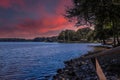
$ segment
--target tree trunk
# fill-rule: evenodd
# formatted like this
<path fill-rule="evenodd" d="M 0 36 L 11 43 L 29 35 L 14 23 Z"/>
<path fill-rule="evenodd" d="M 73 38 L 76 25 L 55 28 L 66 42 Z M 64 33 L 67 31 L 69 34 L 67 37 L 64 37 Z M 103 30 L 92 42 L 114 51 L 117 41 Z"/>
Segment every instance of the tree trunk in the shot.
<path fill-rule="evenodd" d="M 119 36 L 118 32 L 117 35 L 117 45 L 120 45 Z"/>
<path fill-rule="evenodd" d="M 116 41 L 115 30 L 115 24 L 113 19 L 112 23 L 113 23 L 112 27 L 113 35 L 113 40 L 114 38 L 113 43 L 113 47 L 116 47 Z"/>
<path fill-rule="evenodd" d="M 119 23 L 116 19 L 115 23 L 116 21 L 115 25 L 116 37 L 117 43 L 117 47 L 120 43 L 119 38 L 119 34 L 118 25 L 117 24 Z"/>
<path fill-rule="evenodd" d="M 114 35 L 113 38 L 114 36 L 113 46 L 115 47 L 116 46 L 116 42 L 115 33 Z"/>
<path fill-rule="evenodd" d="M 106 42 L 105 39 L 103 39 L 103 43 L 105 46 Z"/>

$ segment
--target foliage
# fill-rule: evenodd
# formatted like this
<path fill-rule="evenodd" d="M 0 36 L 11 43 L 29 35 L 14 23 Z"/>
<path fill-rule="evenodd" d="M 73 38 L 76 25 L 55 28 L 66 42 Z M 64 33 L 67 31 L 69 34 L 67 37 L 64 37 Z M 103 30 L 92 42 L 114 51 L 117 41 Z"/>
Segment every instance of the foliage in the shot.
<path fill-rule="evenodd" d="M 102 39 L 105 43 L 105 39 L 109 38 L 110 37 L 112 36 L 108 33 L 111 33 L 114 41 L 114 46 L 117 46 L 115 45 L 120 44 L 119 35 L 120 31 L 120 27 L 119 23 L 120 19 L 120 1 L 118 0 L 72 0 L 73 2 L 73 6 L 69 8 L 67 8 L 66 13 L 66 15 L 65 16 L 72 21 L 73 19 L 73 21 L 77 21 L 76 25 L 78 26 L 83 25 L 94 25 L 95 27 L 95 29 L 96 37 L 100 39 L 100 40 Z"/>
<path fill-rule="evenodd" d="M 93 40 L 92 36 L 93 36 L 93 33 L 94 31 L 89 28 L 78 29 L 76 32 L 74 30 L 65 30 L 65 31 L 63 31 L 59 34 L 58 39 L 58 40 L 63 42 L 79 41 L 80 42 L 80 41 L 87 41 L 88 42 L 88 39 L 90 41 Z M 90 38 L 91 37 L 91 38 Z M 88 38 L 89 38 L 89 39 Z"/>

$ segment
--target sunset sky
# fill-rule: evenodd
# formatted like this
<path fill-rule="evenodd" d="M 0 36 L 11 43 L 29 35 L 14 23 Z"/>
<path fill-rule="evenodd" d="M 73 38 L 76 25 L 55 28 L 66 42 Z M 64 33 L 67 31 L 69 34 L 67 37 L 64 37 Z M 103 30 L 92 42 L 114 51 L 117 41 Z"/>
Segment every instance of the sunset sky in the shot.
<path fill-rule="evenodd" d="M 73 25 L 73 23 L 68 23 L 68 21 L 63 17 L 65 16 L 61 15 L 65 13 L 65 6 L 72 5 L 71 0 L 0 0 L 0 38 L 7 38 L 5 37 L 12 38 L 30 38 L 46 36 L 51 36 L 58 35 L 58 32 L 59 34 L 61 30 L 68 29 L 76 29 Z"/>

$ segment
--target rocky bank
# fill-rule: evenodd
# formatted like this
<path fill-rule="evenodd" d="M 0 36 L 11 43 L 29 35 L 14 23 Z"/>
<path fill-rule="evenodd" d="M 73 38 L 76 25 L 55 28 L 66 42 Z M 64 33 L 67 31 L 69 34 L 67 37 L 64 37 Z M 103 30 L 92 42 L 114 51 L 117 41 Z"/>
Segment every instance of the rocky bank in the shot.
<path fill-rule="evenodd" d="M 93 52 L 88 52 L 88 54 L 86 54 L 78 58 L 69 60 L 70 61 L 66 61 L 64 62 L 65 66 L 63 69 L 59 69 L 58 68 L 57 73 L 54 77 L 53 75 L 53 80 L 99 80 L 98 75 L 97 75 L 95 67 L 92 61 L 91 62 L 91 58 L 92 58 L 96 57 L 101 67 L 102 68 L 106 78 L 108 79 L 106 80 L 120 80 L 120 53 L 119 55 L 120 51 L 120 47 L 117 47 L 119 48 L 105 49 L 105 48 L 100 50 L 96 50 Z"/>

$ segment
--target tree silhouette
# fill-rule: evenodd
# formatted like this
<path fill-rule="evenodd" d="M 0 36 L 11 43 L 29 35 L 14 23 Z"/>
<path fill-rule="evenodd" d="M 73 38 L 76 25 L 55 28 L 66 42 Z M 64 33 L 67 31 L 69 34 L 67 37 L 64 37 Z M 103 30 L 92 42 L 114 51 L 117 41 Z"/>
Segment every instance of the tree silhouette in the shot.
<path fill-rule="evenodd" d="M 94 25 L 95 27 L 96 32 L 100 34 L 98 34 L 96 35 L 99 36 L 101 34 L 105 34 L 103 36 L 104 41 L 107 37 L 104 36 L 105 35 L 110 35 L 104 31 L 106 31 L 106 25 L 108 25 L 109 23 L 109 25 L 112 30 L 113 35 L 114 43 L 113 45 L 115 46 L 119 45 L 120 41 L 119 40 L 119 32 L 120 34 L 119 26 L 120 16 L 119 12 L 120 14 L 120 9 L 119 0 L 72 0 L 73 4 L 73 6 L 66 9 L 66 13 L 65 16 L 72 21 L 76 20 L 77 21 L 76 24 L 77 26 L 84 25 Z M 101 35 L 100 37 L 102 37 Z"/>

